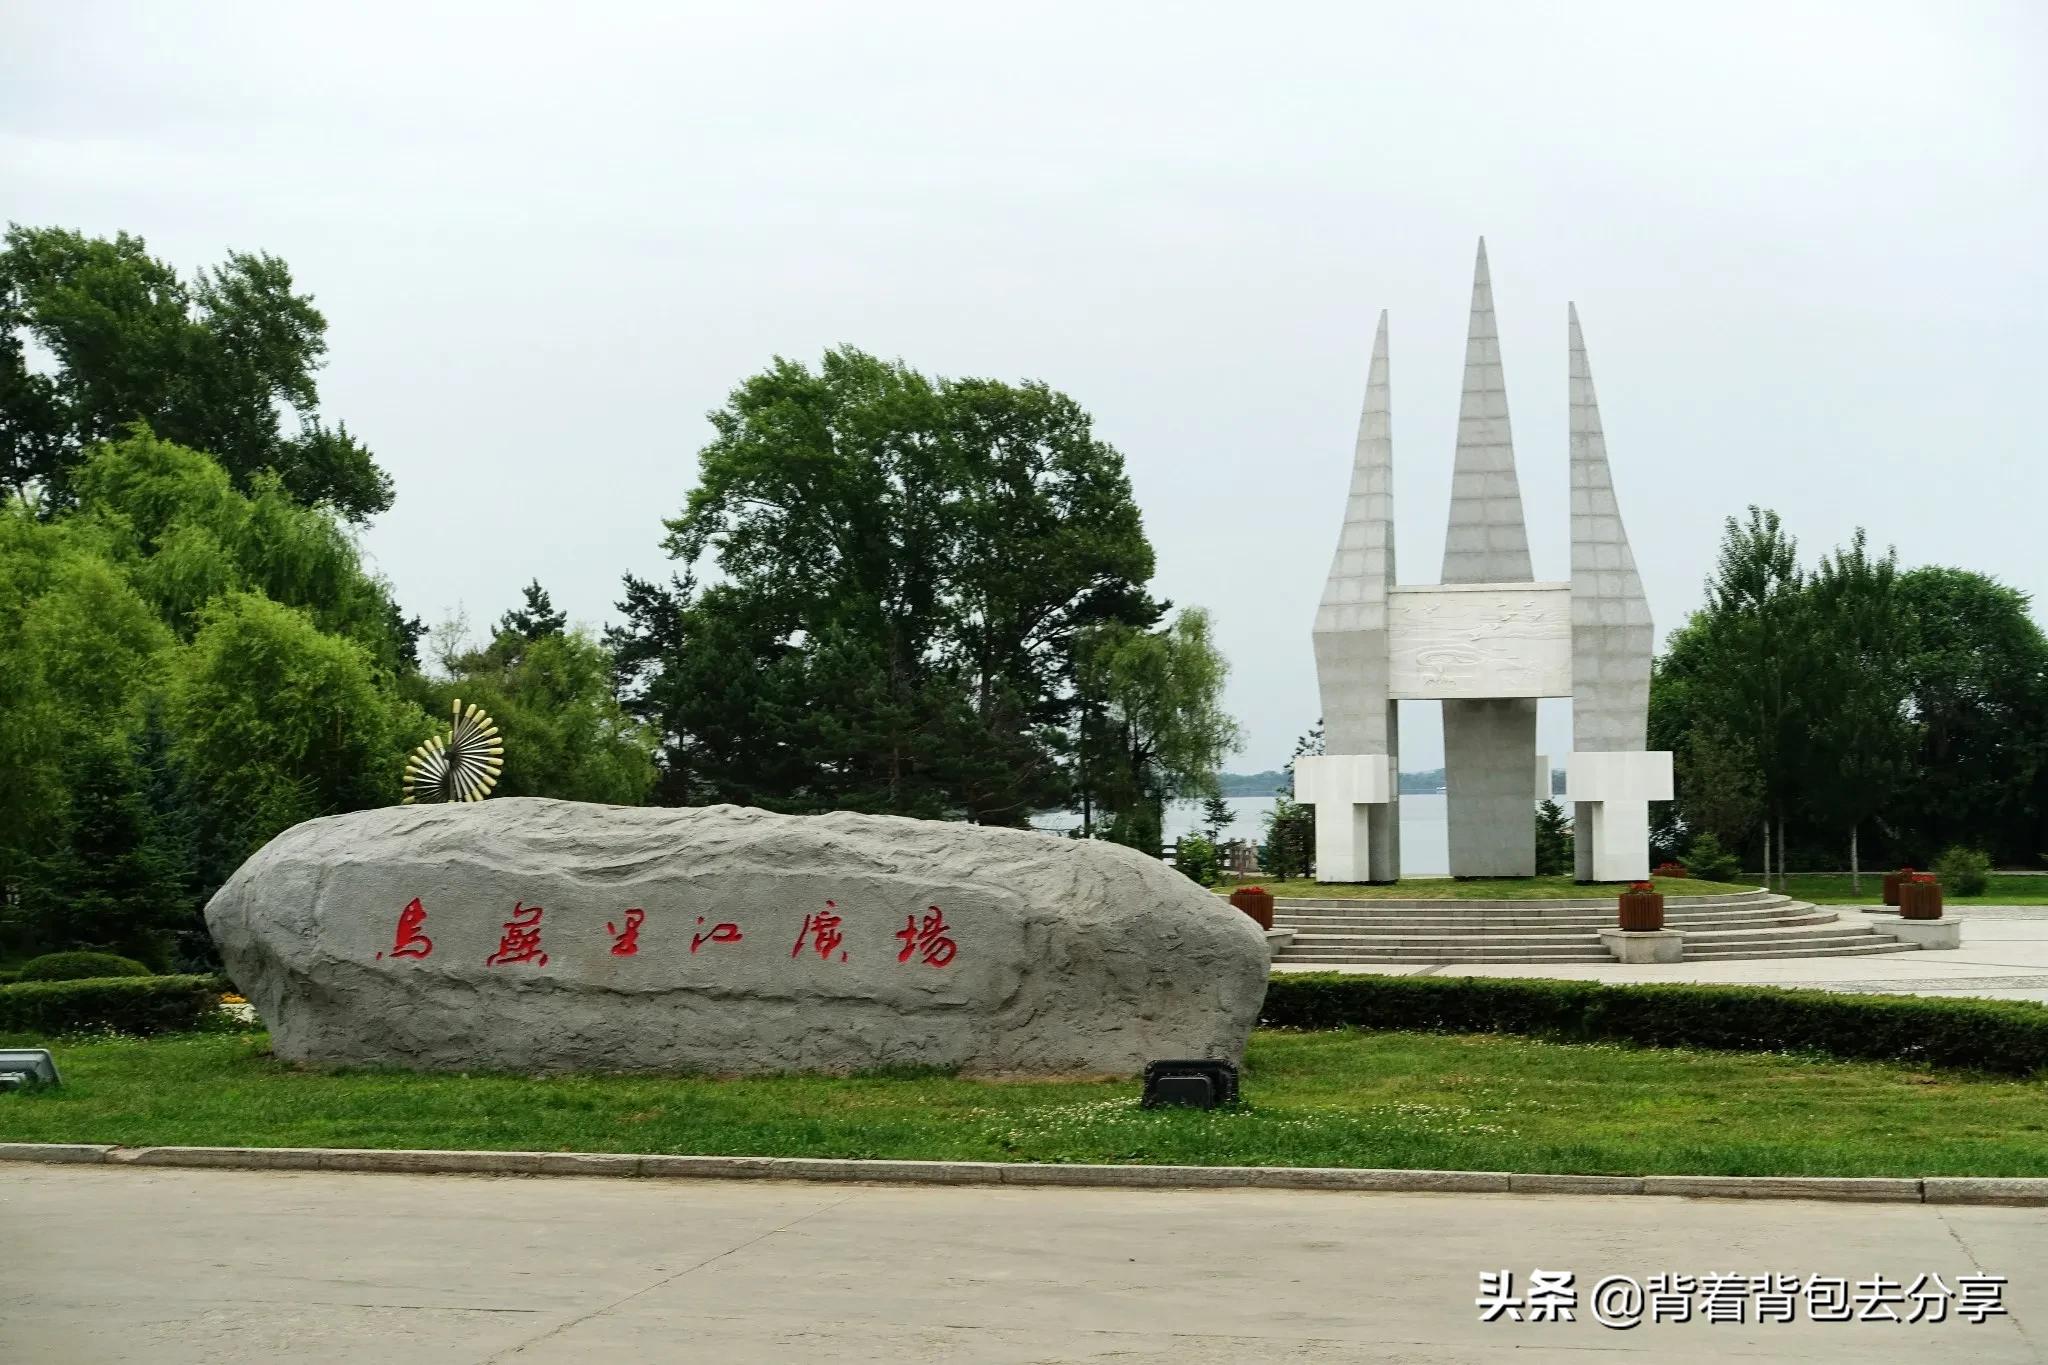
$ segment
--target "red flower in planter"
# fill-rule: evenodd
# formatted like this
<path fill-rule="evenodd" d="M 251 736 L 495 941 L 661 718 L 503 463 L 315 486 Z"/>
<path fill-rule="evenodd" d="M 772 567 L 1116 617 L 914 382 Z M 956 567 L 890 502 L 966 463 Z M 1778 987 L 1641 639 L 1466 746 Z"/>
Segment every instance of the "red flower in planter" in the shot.
<path fill-rule="evenodd" d="M 1654 893 L 1655 889 L 1654 885 L 1651 881 L 1643 880 L 1631 882 L 1628 889 L 1633 893 Z"/>
<path fill-rule="evenodd" d="M 1237 888 L 1241 891 L 1259 895 L 1266 894 L 1265 889 L 1259 886 L 1248 886 Z"/>
<path fill-rule="evenodd" d="M 1910 873 L 1910 880 L 1917 884 L 1934 884 L 1938 880 L 1935 875 L 1927 873 Z"/>

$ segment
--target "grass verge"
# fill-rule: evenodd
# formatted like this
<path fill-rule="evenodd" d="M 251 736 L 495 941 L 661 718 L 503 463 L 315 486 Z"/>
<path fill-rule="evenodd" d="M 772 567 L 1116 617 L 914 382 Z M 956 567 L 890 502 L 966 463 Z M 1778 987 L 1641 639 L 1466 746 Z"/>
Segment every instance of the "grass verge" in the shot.
<path fill-rule="evenodd" d="M 548 1078 L 300 1070 L 271 1058 L 261 1032 L 80 1040 L 59 1044 L 62 1089 L 0 1094 L 0 1140 L 195 1145 L 342 1146 L 1077 1162 L 1339 1166 L 1589 1173 L 2048 1176 L 2048 1084 L 1880 1064 L 1512 1038 L 1334 1031 L 1257 1033 L 1246 1062 L 1245 1104 L 1232 1111 L 1140 1111 L 1133 1082 L 971 1080 L 932 1074 L 737 1079 L 588 1076 Z"/>
<path fill-rule="evenodd" d="M 1852 880 L 1848 874 L 1790 874 L 1785 894 L 1816 904 L 1853 904 L 1875 906 L 1882 902 L 1882 871 L 1864 873 L 1860 893 L 1852 889 Z M 1984 905 L 2048 905 L 2048 877 L 1992 873 L 1989 878 L 1985 893 L 1964 898 L 1944 891 L 1945 904 L 1953 906 Z"/>

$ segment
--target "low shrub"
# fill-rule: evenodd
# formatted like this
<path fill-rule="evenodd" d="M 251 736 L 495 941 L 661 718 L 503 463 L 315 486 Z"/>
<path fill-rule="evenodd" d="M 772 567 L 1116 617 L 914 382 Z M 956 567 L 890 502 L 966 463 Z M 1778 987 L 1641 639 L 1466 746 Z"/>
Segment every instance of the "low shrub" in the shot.
<path fill-rule="evenodd" d="M 106 1030 L 135 1035 L 190 1031 L 211 1023 L 218 1010 L 220 992 L 212 976 L 122 976 L 109 978 L 59 981 L 26 981 L 0 987 L 0 1034 L 48 1037 L 80 1032 Z"/>
<path fill-rule="evenodd" d="M 1271 980 L 1260 1020 L 1269 1027 L 1512 1034 L 1567 1041 L 1623 1041 L 1646 1045 L 1748 1051 L 1816 1052 L 1843 1059 L 1887 1060 L 2024 1075 L 2048 1068 L 2048 1008 L 2028 1002 L 1849 995 L 1820 991 L 1738 986 L 1650 985 L 1606 986 L 1584 982 L 1502 978 L 1418 978 L 1289 973 Z"/>
<path fill-rule="evenodd" d="M 11 984 L 19 979 L 19 969 L 0 969 L 0 985 Z"/>
<path fill-rule="evenodd" d="M 1191 835 L 1180 838 L 1175 844 L 1174 867 L 1202 886 L 1214 886 L 1221 875 L 1221 861 L 1219 852 L 1210 840 L 1200 835 Z"/>
<path fill-rule="evenodd" d="M 1974 896 L 1983 894 L 1988 887 L 1991 865 L 1988 856 L 1979 850 L 1963 846 L 1952 846 L 1936 859 L 1932 870 L 1947 894 L 1954 896 Z"/>
<path fill-rule="evenodd" d="M 111 953 L 87 951 L 68 951 L 48 954 L 31 959 L 21 967 L 17 979 L 21 981 L 63 981 L 152 975 L 150 969 L 141 962 Z"/>
<path fill-rule="evenodd" d="M 1740 863 L 1735 855 L 1724 850 L 1717 837 L 1710 832 L 1704 832 L 1694 839 L 1686 855 L 1685 865 L 1696 879 L 1718 882 L 1734 882 L 1740 877 Z"/>

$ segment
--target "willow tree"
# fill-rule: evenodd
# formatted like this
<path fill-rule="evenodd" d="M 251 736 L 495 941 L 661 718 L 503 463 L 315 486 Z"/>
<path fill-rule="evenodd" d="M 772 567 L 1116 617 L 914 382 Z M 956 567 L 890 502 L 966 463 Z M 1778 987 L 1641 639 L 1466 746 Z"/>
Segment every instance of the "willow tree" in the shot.
<path fill-rule="evenodd" d="M 1100 718 L 1098 731 L 1079 740 L 1095 795 L 1111 814 L 1110 837 L 1156 853 L 1160 846 L 1164 806 L 1168 800 L 1217 794 L 1218 768 L 1240 743 L 1240 729 L 1221 704 L 1228 666 L 1213 642 L 1208 614 L 1199 608 L 1187 608 L 1161 629 L 1139 630 L 1114 624 L 1089 633 L 1080 654 L 1079 691 Z"/>

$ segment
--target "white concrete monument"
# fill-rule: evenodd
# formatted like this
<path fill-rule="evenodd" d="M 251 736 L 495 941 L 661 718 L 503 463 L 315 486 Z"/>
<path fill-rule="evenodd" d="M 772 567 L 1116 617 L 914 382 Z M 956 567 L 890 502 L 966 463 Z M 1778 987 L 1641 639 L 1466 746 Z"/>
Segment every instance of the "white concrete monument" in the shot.
<path fill-rule="evenodd" d="M 1653 626 L 1616 503 L 1594 389 L 1575 308 L 1568 305 L 1570 371 L 1571 575 L 1569 582 L 1534 582 L 1518 485 L 1484 240 L 1476 263 L 1442 583 L 1399 586 L 1395 576 L 1387 319 L 1382 311 L 1375 337 L 1344 525 L 1313 629 L 1327 753 L 1296 760 L 1296 798 L 1317 807 L 1317 877 L 1323 881 L 1393 881 L 1400 873 L 1397 706 L 1401 700 L 1439 700 L 1443 705 L 1450 869 L 1455 876 L 1526 876 L 1535 873 L 1533 803 L 1551 795 L 1548 760 L 1534 747 L 1537 698 L 1571 697 L 1575 744 L 1566 760 L 1567 798 L 1574 805 L 1576 876 L 1581 881 L 1628 881 L 1648 876 L 1648 803 L 1672 797 L 1671 754 L 1645 752 Z"/>

